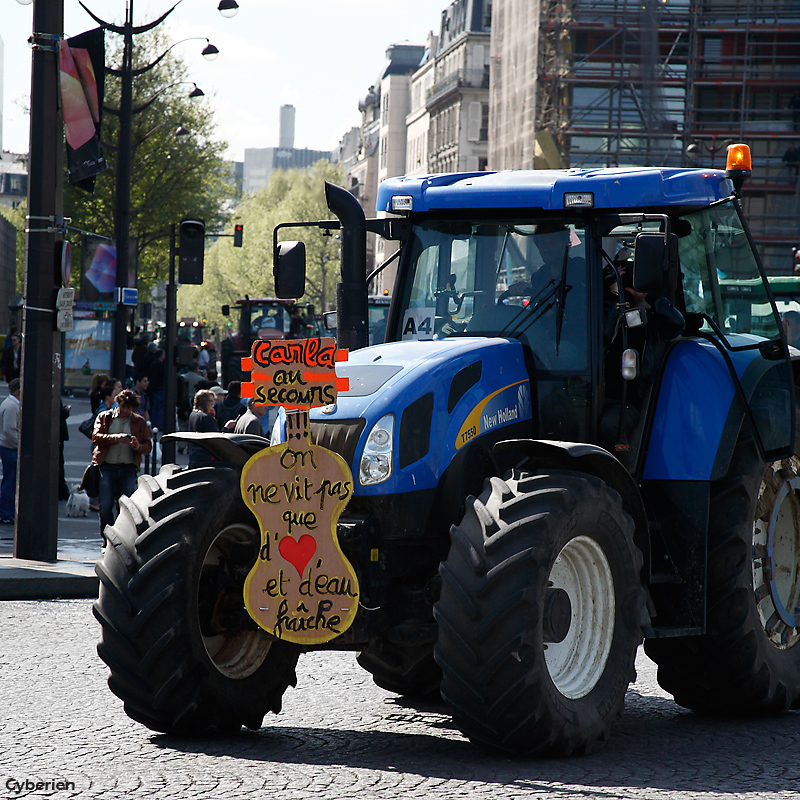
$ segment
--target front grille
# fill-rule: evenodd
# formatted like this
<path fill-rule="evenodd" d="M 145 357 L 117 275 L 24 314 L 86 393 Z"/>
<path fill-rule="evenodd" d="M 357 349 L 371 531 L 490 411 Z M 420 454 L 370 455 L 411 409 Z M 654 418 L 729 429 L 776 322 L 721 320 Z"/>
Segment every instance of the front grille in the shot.
<path fill-rule="evenodd" d="M 344 458 L 352 470 L 356 447 L 366 422 L 365 418 L 358 418 L 349 420 L 334 420 L 328 421 L 312 420 L 310 424 L 312 440 L 315 444 L 335 452 Z"/>

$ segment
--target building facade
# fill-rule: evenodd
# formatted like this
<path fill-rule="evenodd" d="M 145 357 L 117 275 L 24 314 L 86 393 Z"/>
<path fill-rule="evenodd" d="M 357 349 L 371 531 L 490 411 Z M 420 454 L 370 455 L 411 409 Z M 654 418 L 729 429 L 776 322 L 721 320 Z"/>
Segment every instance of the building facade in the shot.
<path fill-rule="evenodd" d="M 435 79 L 435 58 L 438 46 L 438 36 L 429 32 L 421 64 L 410 80 L 409 103 L 409 112 L 406 118 L 406 145 L 405 174 L 410 176 L 429 174 L 428 147 L 430 124 L 430 115 L 427 108 L 427 101 Z"/>
<path fill-rule="evenodd" d="M 272 172 L 277 170 L 302 169 L 309 167 L 321 160 L 333 161 L 332 151 L 322 151 L 294 148 L 295 110 L 292 105 L 283 105 L 280 110 L 279 147 L 245 149 L 242 184 L 244 193 L 250 193 L 256 191 L 267 185 Z"/>
<path fill-rule="evenodd" d="M 493 0 L 490 136 L 490 168 L 637 166 L 646 165 L 724 167 L 727 144 L 740 141 L 751 145 L 754 170 L 741 199 L 768 273 L 791 272 L 791 248 L 800 244 L 800 185 L 795 167 L 784 158 L 792 143 L 800 147 L 800 4 L 795 0 L 607 0 Z"/>
<path fill-rule="evenodd" d="M 0 205 L 16 208 L 19 204 L 27 198 L 28 180 L 26 161 L 27 157 L 19 154 L 0 152 Z"/>
<path fill-rule="evenodd" d="M 489 133 L 490 40 L 492 4 L 489 0 L 455 0 L 442 13 L 442 21 L 435 60 L 433 84 L 427 92 L 426 106 L 429 116 L 428 149 L 427 156 L 429 171 L 435 173 L 466 171 L 483 171 L 487 169 Z"/>

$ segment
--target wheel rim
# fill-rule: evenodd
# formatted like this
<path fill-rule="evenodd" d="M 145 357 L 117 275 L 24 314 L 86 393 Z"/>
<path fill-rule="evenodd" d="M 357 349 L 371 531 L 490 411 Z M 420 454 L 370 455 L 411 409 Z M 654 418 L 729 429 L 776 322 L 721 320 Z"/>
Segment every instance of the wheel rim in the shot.
<path fill-rule="evenodd" d="M 753 537 L 753 586 L 758 613 L 765 633 L 770 642 L 779 649 L 786 649 L 796 644 L 800 636 L 800 477 L 798 473 L 800 461 L 795 456 L 788 462 L 776 462 L 769 470 L 761 487 Z"/>
<path fill-rule="evenodd" d="M 614 633 L 615 611 L 615 598 L 612 572 L 602 548 L 595 540 L 581 535 L 569 541 L 557 556 L 549 576 L 549 587 L 563 590 L 568 594 L 571 606 L 570 626 L 566 636 L 561 642 L 545 644 L 545 661 L 552 681 L 560 693 L 571 700 L 586 696 L 596 685 L 602 676 L 610 651 Z"/>
<path fill-rule="evenodd" d="M 243 679 L 253 674 L 263 664 L 272 642 L 261 630 L 230 629 L 230 614 L 241 614 L 243 607 L 243 578 L 238 578 L 244 564 L 234 562 L 234 546 L 252 542 L 257 533 L 252 527 L 242 524 L 235 524 L 226 527 L 215 537 L 204 558 L 198 592 L 202 640 L 210 660 L 221 674 L 233 679 Z"/>

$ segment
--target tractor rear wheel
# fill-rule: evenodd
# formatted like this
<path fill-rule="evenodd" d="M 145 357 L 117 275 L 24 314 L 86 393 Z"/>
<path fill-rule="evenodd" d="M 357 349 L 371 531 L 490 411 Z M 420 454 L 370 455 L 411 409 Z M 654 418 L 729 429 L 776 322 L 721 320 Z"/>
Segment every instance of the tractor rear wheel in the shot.
<path fill-rule="evenodd" d="M 797 456 L 765 465 L 751 437 L 743 437 L 736 446 L 727 477 L 712 484 L 708 540 L 707 634 L 701 636 L 647 640 L 644 650 L 658 665 L 658 682 L 683 707 L 715 713 L 773 713 L 800 708 L 800 460 Z"/>
<path fill-rule="evenodd" d="M 259 728 L 267 711 L 279 712 L 285 688 L 296 683 L 295 668 L 300 648 L 271 638 L 250 619 L 243 606 L 243 582 L 257 555 L 259 541 L 256 523 L 241 499 L 238 473 L 229 469 L 206 468 L 175 472 L 171 466 L 163 468 L 158 477 L 142 476 L 134 495 L 120 500 L 120 514 L 114 524 L 105 529 L 108 542 L 103 559 L 96 567 L 101 586 L 93 611 L 103 630 L 97 652 L 110 669 L 109 688 L 124 702 L 126 714 L 151 729 L 167 733 L 189 735 L 232 732 L 243 726 Z"/>
<path fill-rule="evenodd" d="M 571 472 L 536 474 L 514 471 L 503 480 L 491 477 L 479 498 L 469 497 L 463 522 L 451 529 L 451 549 L 441 568 L 442 592 L 433 612 L 440 628 L 434 655 L 443 672 L 441 692 L 461 730 L 472 740 L 513 754 L 562 756 L 588 752 L 605 743 L 613 720 L 622 712 L 626 689 L 635 676 L 634 658 L 641 639 L 645 597 L 640 578 L 642 555 L 633 542 L 633 521 L 623 509 L 620 496 L 595 476 Z"/>

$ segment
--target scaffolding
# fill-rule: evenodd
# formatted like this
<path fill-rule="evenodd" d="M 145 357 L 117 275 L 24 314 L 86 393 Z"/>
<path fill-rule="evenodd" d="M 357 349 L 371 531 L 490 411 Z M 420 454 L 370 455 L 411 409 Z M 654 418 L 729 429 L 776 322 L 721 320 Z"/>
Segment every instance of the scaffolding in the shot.
<path fill-rule="evenodd" d="M 724 166 L 726 144 L 737 140 L 749 143 L 753 154 L 753 178 L 747 185 L 742 199 L 769 272 L 780 273 L 791 269 L 791 247 L 800 243 L 797 170 L 782 160 L 791 140 L 800 145 L 800 3 L 796 0 L 598 0 L 539 0 L 539 42 L 536 89 L 536 132 L 548 131 L 566 164 L 575 167 L 618 166 Z"/>

